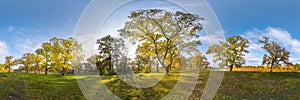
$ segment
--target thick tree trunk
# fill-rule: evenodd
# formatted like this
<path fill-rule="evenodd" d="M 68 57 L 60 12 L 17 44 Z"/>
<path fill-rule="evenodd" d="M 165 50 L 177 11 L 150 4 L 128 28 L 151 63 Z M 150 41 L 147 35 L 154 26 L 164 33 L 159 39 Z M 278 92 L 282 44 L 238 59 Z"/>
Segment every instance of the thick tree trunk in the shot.
<path fill-rule="evenodd" d="M 34 74 L 37 74 L 37 70 L 38 64 L 35 66 L 35 70 Z"/>
<path fill-rule="evenodd" d="M 61 75 L 64 76 L 65 74 L 65 68 L 62 68 L 62 72 Z"/>
<path fill-rule="evenodd" d="M 233 65 L 230 65 L 230 73 L 233 69 Z"/>
<path fill-rule="evenodd" d="M 28 73 L 28 65 L 26 65 L 26 73 Z"/>
<path fill-rule="evenodd" d="M 112 75 L 113 73 L 113 67 L 112 58 L 110 54 L 108 59 L 109 61 L 109 74 Z"/>
<path fill-rule="evenodd" d="M 170 69 L 168 65 L 166 68 L 166 75 L 170 75 L 170 70 L 168 69 Z"/>
<path fill-rule="evenodd" d="M 8 72 L 10 72 L 11 68 L 9 66 L 8 68 Z"/>
<path fill-rule="evenodd" d="M 45 69 L 45 73 L 47 76 L 48 72 L 48 65 L 46 65 Z"/>
<path fill-rule="evenodd" d="M 273 68 L 274 61 L 273 63 L 272 61 L 270 68 L 270 72 L 272 72 Z"/>
<path fill-rule="evenodd" d="M 159 67 L 159 62 L 157 62 L 156 67 L 156 72 L 159 73 L 159 68 L 158 65 Z"/>

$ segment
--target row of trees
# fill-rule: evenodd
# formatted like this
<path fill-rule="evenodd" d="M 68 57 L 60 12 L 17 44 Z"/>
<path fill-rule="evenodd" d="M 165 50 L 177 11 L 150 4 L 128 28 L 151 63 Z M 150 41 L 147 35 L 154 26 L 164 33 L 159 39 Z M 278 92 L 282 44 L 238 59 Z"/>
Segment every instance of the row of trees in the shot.
<path fill-rule="evenodd" d="M 226 39 L 226 42 L 221 42 L 220 40 L 220 44 L 215 44 L 209 47 L 208 51 L 205 53 L 210 54 L 214 54 L 214 62 L 219 62 L 219 66 L 223 67 L 226 66 L 230 68 L 230 71 L 232 71 L 233 67 L 242 67 L 242 66 L 246 61 L 244 57 L 246 53 L 250 53 L 247 49 L 249 46 L 249 41 L 246 39 L 240 36 L 231 36 Z M 279 43 L 275 42 L 274 41 L 270 42 L 268 37 L 263 37 L 263 39 L 258 41 L 264 44 L 262 48 L 263 49 L 269 54 L 264 54 L 263 58 L 262 65 L 270 65 L 270 71 L 271 73 L 275 64 L 275 67 L 279 67 L 278 65 L 284 64 L 288 65 L 292 65 L 293 64 L 289 62 L 290 52 L 289 52 L 284 48 L 279 45 Z"/>
<path fill-rule="evenodd" d="M 8 70 L 8 72 L 11 72 L 11 67 L 14 66 L 19 66 L 19 70 L 21 71 L 25 71 L 27 73 L 31 71 L 33 71 L 35 74 L 44 71 L 45 74 L 48 74 L 49 70 L 53 71 L 51 72 L 59 72 L 63 75 L 68 71 L 72 69 L 74 69 L 80 64 L 80 60 L 84 59 L 82 58 L 84 57 L 80 54 L 81 50 L 81 47 L 74 38 L 63 39 L 61 38 L 54 37 L 49 41 L 42 44 L 41 48 L 36 49 L 34 53 L 25 53 L 21 58 L 17 59 L 13 59 L 13 56 L 6 56 L 5 59 L 6 59 L 4 64 L 0 64 L 2 65 L 2 70 Z"/>
<path fill-rule="evenodd" d="M 122 68 L 129 66 L 137 72 L 150 72 L 152 68 L 156 68 L 157 73 L 161 67 L 165 69 L 167 75 L 174 68 L 187 67 L 183 65 L 189 65 L 189 67 L 199 68 L 202 67 L 206 68 L 210 65 L 205 56 L 196 48 L 202 44 L 198 38 L 200 36 L 197 34 L 202 28 L 200 21 L 205 19 L 194 14 L 179 12 L 170 12 L 158 9 L 149 9 L 147 10 L 140 10 L 134 11 L 128 16 L 129 20 L 125 23 L 124 27 L 118 30 L 119 34 L 122 38 L 116 38 L 109 35 L 97 40 L 97 44 L 99 44 L 99 54 L 94 56 L 97 60 L 90 60 L 97 63 L 96 65 L 102 75 L 106 69 L 110 74 L 114 74 L 114 68 Z M 226 38 L 226 41 L 220 41 L 219 44 L 215 44 L 209 47 L 206 54 L 214 54 L 214 62 L 218 62 L 220 67 L 229 67 L 231 72 L 234 67 L 241 67 L 246 63 L 245 54 L 250 52 L 246 49 L 249 47 L 249 41 L 241 36 L 233 36 Z M 269 38 L 263 36 L 264 40 L 258 41 L 264 44 L 262 48 L 270 54 L 264 54 L 262 65 L 268 64 L 271 68 L 270 72 L 272 72 L 273 65 L 285 64 L 289 64 L 288 59 L 290 53 L 276 42 L 269 42 Z M 127 50 L 124 44 L 124 39 L 128 39 L 133 44 L 138 44 L 138 47 L 136 51 L 136 57 L 133 59 L 129 59 L 126 55 Z M 191 57 L 184 57 L 185 54 L 191 54 Z"/>
<path fill-rule="evenodd" d="M 154 70 L 158 72 L 162 69 L 164 69 L 168 75 L 171 70 L 175 70 L 183 67 L 186 68 L 208 68 L 210 64 L 204 54 L 203 54 L 197 49 L 201 44 L 199 37 L 198 32 L 202 30 L 202 25 L 201 23 L 204 19 L 195 14 L 180 12 L 179 11 L 173 12 L 157 9 L 149 9 L 145 10 L 138 10 L 131 12 L 127 21 L 122 28 L 117 31 L 122 38 L 117 38 L 109 35 L 99 39 L 97 41 L 99 53 L 90 57 L 87 62 L 82 64 L 81 61 L 83 57 L 80 55 L 81 47 L 73 38 L 66 39 L 54 38 L 50 39 L 50 41 L 43 44 L 41 48 L 37 49 L 34 53 L 25 53 L 22 58 L 15 60 L 10 56 L 6 57 L 6 62 L 2 66 L 9 69 L 16 64 L 21 64 L 20 69 L 25 70 L 25 72 L 32 71 L 36 73 L 42 70 L 47 74 L 49 70 L 60 71 L 63 75 L 68 70 L 77 68 L 80 73 L 80 70 L 98 69 L 99 74 L 115 74 L 115 71 L 131 68 L 135 70 L 135 72 L 150 72 Z M 241 67 L 246 63 L 245 54 L 248 53 L 249 41 L 241 36 L 231 36 L 220 42 L 209 47 L 206 54 L 213 54 L 214 62 L 218 62 L 220 67 L 229 67 L 231 72 L 234 67 Z M 268 37 L 263 37 L 263 40 L 258 40 L 265 45 L 261 47 L 269 53 L 264 55 L 262 64 L 268 64 L 271 68 L 270 73 L 274 65 L 285 64 L 290 64 L 288 61 L 290 53 L 276 42 L 270 42 Z M 135 58 L 131 59 L 127 56 L 128 50 L 124 43 L 124 39 L 128 39 L 133 44 L 138 45 Z M 82 66 L 79 68 L 74 66 Z"/>

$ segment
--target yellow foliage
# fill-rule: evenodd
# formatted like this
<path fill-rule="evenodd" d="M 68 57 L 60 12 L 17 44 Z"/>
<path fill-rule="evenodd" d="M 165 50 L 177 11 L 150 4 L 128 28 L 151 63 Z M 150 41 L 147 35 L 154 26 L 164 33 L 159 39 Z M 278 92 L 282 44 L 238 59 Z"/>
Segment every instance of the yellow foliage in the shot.
<path fill-rule="evenodd" d="M 233 68 L 233 71 L 237 71 L 250 72 L 270 72 L 270 68 L 268 67 L 243 67 L 239 68 Z M 294 68 L 293 66 L 284 66 L 286 67 L 274 68 L 273 67 L 273 72 L 299 72 L 299 70 Z"/>

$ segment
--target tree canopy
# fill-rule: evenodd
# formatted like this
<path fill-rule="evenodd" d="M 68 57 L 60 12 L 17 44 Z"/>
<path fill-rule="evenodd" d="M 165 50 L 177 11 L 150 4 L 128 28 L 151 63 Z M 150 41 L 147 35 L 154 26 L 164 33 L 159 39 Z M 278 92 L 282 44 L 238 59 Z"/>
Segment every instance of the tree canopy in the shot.
<path fill-rule="evenodd" d="M 116 66 L 116 68 L 121 67 L 123 66 L 120 66 L 120 62 L 122 62 L 122 58 L 126 56 L 124 50 L 126 49 L 125 47 L 124 40 L 121 38 L 116 38 L 109 35 L 108 35 L 102 38 L 98 39 L 96 43 L 99 44 L 98 51 L 99 49 L 99 61 L 97 61 L 100 68 L 99 67 L 101 76 L 102 75 L 105 68 L 106 67 L 108 67 L 109 73 L 112 74 L 114 73 L 114 71 L 113 67 Z"/>
<path fill-rule="evenodd" d="M 220 44 L 215 44 L 209 47 L 206 53 L 209 54 L 214 54 L 214 62 L 218 62 L 219 60 L 219 66 L 222 67 L 226 66 L 230 68 L 230 71 L 232 71 L 233 67 L 240 67 L 244 64 L 246 63 L 245 57 L 244 59 L 245 54 L 249 52 L 247 49 L 249 46 L 249 41 L 246 39 L 240 36 L 233 36 L 226 38 L 226 41 L 224 42 L 220 41 Z"/>
<path fill-rule="evenodd" d="M 151 51 L 146 53 L 153 52 L 155 56 L 165 69 L 167 74 L 169 74 L 170 69 L 173 64 L 173 59 L 181 53 L 179 52 L 185 52 L 190 53 L 196 50 L 200 44 L 199 36 L 197 32 L 201 30 L 202 28 L 200 21 L 204 19 L 195 14 L 180 12 L 179 11 L 175 12 L 170 12 L 165 10 L 155 9 L 149 9 L 145 10 L 141 10 L 133 11 L 128 17 L 129 20 L 125 23 L 124 27 L 118 31 L 122 37 L 130 40 L 133 44 L 138 43 L 142 43 L 147 42 L 152 47 Z"/>
<path fill-rule="evenodd" d="M 272 72 L 273 66 L 274 65 L 279 65 L 281 63 L 288 64 L 292 64 L 289 61 L 289 59 L 290 55 L 289 57 L 290 52 L 288 52 L 285 48 L 281 47 L 278 43 L 273 41 L 271 42 L 269 42 L 269 37 L 263 37 L 263 40 L 259 40 L 259 42 L 264 44 L 264 46 L 262 48 L 270 54 L 264 54 L 262 63 L 263 65 L 268 64 L 270 65 L 270 72 Z"/>

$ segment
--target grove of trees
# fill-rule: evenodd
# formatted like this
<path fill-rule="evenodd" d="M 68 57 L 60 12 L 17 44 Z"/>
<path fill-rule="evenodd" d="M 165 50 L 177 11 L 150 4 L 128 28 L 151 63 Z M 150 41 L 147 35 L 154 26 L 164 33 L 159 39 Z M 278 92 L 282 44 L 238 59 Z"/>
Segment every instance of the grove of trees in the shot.
<path fill-rule="evenodd" d="M 82 55 L 80 54 L 81 50 L 81 47 L 74 38 L 63 39 L 61 38 L 53 37 L 50 41 L 42 44 L 41 48 L 39 48 L 33 53 L 25 53 L 21 58 L 17 59 L 13 59 L 13 56 L 5 56 L 6 60 L 4 64 L 1 64 L 3 70 L 7 69 L 9 73 L 10 71 L 11 73 L 11 67 L 14 66 L 19 66 L 19 71 L 25 71 L 26 73 L 30 72 L 34 72 L 36 75 L 38 71 L 39 73 L 44 70 L 44 74 L 48 74 L 49 70 L 51 70 L 51 72 L 61 73 L 63 75 L 67 72 L 73 71 L 78 65 L 74 59 L 75 58 L 79 61 L 83 59 Z M 82 58 L 80 59 L 78 60 L 78 58 Z"/>
<path fill-rule="evenodd" d="M 199 33 L 203 28 L 201 23 L 204 19 L 195 14 L 182 12 L 179 11 L 173 12 L 157 9 L 149 9 L 145 10 L 140 10 L 132 11 L 129 16 L 123 27 L 117 31 L 121 38 L 119 38 L 109 35 L 103 37 L 97 40 L 96 44 L 98 45 L 98 53 L 90 57 L 84 61 L 84 55 L 81 54 L 81 45 L 73 38 L 66 39 L 54 37 L 41 45 L 41 47 L 32 52 L 25 53 L 21 58 L 15 60 L 13 56 L 6 56 L 4 63 L 0 64 L 0 71 L 4 71 L 11 72 L 13 66 L 19 66 L 19 70 L 27 73 L 32 72 L 36 74 L 41 72 L 48 74 L 49 72 L 60 73 L 64 75 L 68 72 L 93 71 L 96 69 L 100 75 L 114 75 L 119 70 L 131 68 L 136 73 L 145 72 L 160 72 L 164 70 L 168 76 L 171 71 L 183 68 L 191 68 L 208 69 L 212 67 L 205 54 L 213 54 L 213 61 L 219 64 L 221 68 L 227 67 L 231 72 L 234 67 L 241 68 L 246 62 L 245 55 L 248 53 L 249 41 L 241 36 L 233 36 L 227 37 L 225 41 L 221 41 L 217 44 L 211 45 L 204 55 L 197 49 L 201 45 Z M 273 67 L 277 67 L 282 64 L 287 64 L 292 65 L 289 61 L 290 53 L 276 42 L 270 42 L 268 37 L 263 37 L 263 40 L 259 40 L 259 42 L 265 45 L 262 47 L 268 54 L 263 55 L 262 65 L 269 65 L 270 69 L 272 73 Z M 125 45 L 125 39 L 129 40 L 129 42 L 137 46 L 134 58 L 127 57 L 128 49 Z M 299 64 L 293 65 L 300 69 Z M 186 57 L 183 55 L 191 55 L 190 57 Z"/>

